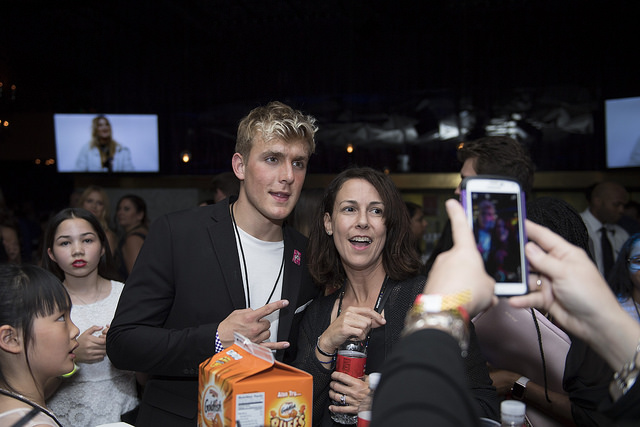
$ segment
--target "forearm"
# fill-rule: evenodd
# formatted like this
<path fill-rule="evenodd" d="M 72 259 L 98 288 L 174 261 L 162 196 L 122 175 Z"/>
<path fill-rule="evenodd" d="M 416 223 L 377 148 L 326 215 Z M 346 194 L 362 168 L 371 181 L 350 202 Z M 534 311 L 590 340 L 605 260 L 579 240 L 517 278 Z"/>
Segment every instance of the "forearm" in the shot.
<path fill-rule="evenodd" d="M 131 325 L 127 326 L 113 325 L 107 337 L 107 353 L 113 365 L 120 369 L 136 371 L 157 375 L 182 376 L 194 376 L 198 374 L 198 367 L 200 363 L 215 353 L 215 334 L 217 323 L 179 330 L 172 330 L 154 326 Z"/>
<path fill-rule="evenodd" d="M 128 272 L 131 272 L 141 249 L 144 241 L 138 236 L 129 236 L 126 240 L 123 246 L 122 250 L 124 262 L 126 268 Z"/>
<path fill-rule="evenodd" d="M 568 395 L 547 390 L 549 401 L 543 386 L 535 383 L 533 381 L 529 381 L 526 386 L 526 389 L 523 400 L 526 404 L 536 408 L 557 420 L 561 420 L 562 424 L 566 426 L 571 426 L 575 425 L 572 414 L 571 403 Z"/>
<path fill-rule="evenodd" d="M 599 324 L 594 326 L 589 336 L 585 337 L 585 341 L 605 360 L 614 371 L 619 371 L 625 363 L 630 362 L 634 355 L 640 339 L 640 324 L 628 315 L 618 306 L 616 310 L 608 310 L 593 320 Z M 610 324 L 609 328 L 602 328 L 601 324 Z M 636 360 L 636 364 L 640 364 L 640 360 Z"/>

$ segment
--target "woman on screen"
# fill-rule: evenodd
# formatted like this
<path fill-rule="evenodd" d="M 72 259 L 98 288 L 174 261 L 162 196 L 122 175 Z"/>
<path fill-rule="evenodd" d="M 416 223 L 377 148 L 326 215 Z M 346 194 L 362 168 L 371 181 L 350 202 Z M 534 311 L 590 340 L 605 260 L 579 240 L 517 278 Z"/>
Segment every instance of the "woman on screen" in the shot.
<path fill-rule="evenodd" d="M 82 148 L 76 161 L 76 170 L 80 172 L 127 172 L 134 171 L 130 150 L 113 139 L 111 125 L 107 118 L 103 116 L 98 116 L 92 120 L 92 137 L 90 142 Z"/>

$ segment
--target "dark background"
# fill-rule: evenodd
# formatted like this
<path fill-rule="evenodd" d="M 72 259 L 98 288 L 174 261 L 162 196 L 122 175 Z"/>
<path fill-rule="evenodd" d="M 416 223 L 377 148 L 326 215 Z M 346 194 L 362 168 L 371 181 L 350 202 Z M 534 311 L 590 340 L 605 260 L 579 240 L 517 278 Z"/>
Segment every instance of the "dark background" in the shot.
<path fill-rule="evenodd" d="M 34 159 L 54 158 L 52 113 L 156 113 L 160 115 L 161 175 L 213 174 L 228 169 L 238 120 L 254 106 L 278 99 L 317 117 L 321 128 L 316 156 L 311 160 L 310 173 L 336 173 L 352 162 L 397 171 L 397 154 L 410 154 L 412 173 L 454 172 L 459 169 L 454 150 L 460 139 L 482 136 L 489 121 L 515 119 L 539 171 L 605 170 L 603 108 L 604 99 L 640 95 L 637 7 L 635 1 L 457 0 L 392 1 L 211 0 L 48 1 L 4 0 L 0 3 L 0 119 L 12 125 L 0 128 L 0 183 L 6 193 L 13 191 L 15 181 L 44 180 L 67 188 L 74 177 L 55 174 L 55 166 L 34 165 Z M 411 128 L 419 134 L 417 140 L 397 143 L 354 137 L 353 129 L 395 130 Z M 450 116 L 459 119 L 462 111 L 476 121 L 465 135 L 443 141 L 437 137 L 438 122 Z M 194 160 L 186 166 L 179 161 L 180 151 L 191 150 Z M 587 117 L 591 125 L 567 127 L 565 122 L 579 123 Z M 344 149 L 349 140 L 357 146 L 350 156 Z"/>

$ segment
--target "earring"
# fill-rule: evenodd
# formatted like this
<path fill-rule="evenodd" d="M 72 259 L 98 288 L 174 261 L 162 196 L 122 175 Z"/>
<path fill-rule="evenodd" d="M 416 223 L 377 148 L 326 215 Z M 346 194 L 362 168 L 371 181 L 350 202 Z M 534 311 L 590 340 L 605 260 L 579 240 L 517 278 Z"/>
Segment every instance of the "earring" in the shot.
<path fill-rule="evenodd" d="M 332 234 L 332 231 L 326 231 L 327 235 L 332 236 L 333 232 Z"/>

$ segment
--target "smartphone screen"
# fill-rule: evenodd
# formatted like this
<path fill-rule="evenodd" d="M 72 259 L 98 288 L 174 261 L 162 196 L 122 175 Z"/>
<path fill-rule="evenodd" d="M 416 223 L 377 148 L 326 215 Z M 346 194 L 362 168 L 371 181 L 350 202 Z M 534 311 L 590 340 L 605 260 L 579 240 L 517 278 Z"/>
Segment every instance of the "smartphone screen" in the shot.
<path fill-rule="evenodd" d="M 524 196 L 517 181 L 502 178 L 477 176 L 463 179 L 461 199 L 474 233 L 477 247 L 483 259 L 487 273 L 496 280 L 495 294 L 503 296 L 521 295 L 527 293 L 528 288 L 527 283 L 528 270 L 524 253 L 524 245 L 526 238 L 524 227 Z"/>

